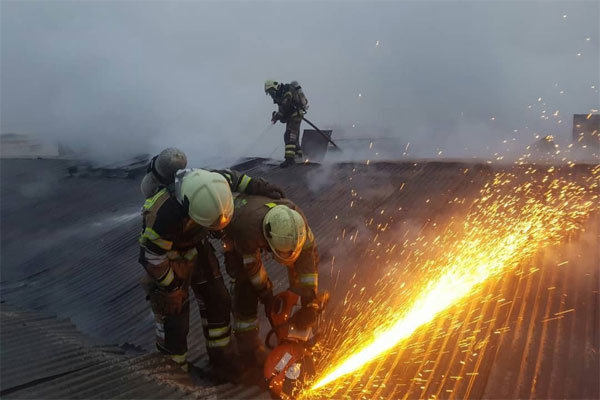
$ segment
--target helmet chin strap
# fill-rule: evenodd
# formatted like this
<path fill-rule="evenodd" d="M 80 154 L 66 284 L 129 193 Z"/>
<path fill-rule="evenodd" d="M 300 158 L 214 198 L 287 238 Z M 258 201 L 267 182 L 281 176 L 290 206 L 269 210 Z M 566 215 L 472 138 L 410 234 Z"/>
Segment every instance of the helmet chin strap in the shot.
<path fill-rule="evenodd" d="M 181 191 L 182 180 L 186 173 L 192 170 L 190 169 L 181 169 L 183 170 L 178 170 L 175 175 L 174 186 L 174 190 L 176 199 L 180 204 L 184 205 L 185 200 L 186 199 L 182 198 Z"/>
<path fill-rule="evenodd" d="M 156 161 L 158 157 L 158 154 L 151 159 L 149 166 L 148 164 L 147 172 L 151 172 L 160 183 L 166 186 L 168 186 L 171 182 L 167 179 L 160 175 L 156 168 Z"/>

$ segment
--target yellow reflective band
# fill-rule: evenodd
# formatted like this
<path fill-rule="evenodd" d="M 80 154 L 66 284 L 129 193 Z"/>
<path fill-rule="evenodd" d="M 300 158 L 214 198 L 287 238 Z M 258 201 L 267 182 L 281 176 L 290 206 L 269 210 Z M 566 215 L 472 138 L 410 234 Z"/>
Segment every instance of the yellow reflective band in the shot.
<path fill-rule="evenodd" d="M 184 254 L 184 258 L 189 261 L 193 260 L 196 256 L 197 256 L 198 252 L 196 248 L 194 248 L 188 251 Z"/>
<path fill-rule="evenodd" d="M 230 174 L 231 173 L 225 172 L 223 174 L 226 178 L 230 184 L 231 186 L 232 182 L 232 175 Z"/>
<path fill-rule="evenodd" d="M 273 208 L 277 206 L 277 204 L 275 203 L 269 202 L 271 203 L 266 203 L 265 206 L 267 206 L 269 208 Z"/>
<path fill-rule="evenodd" d="M 157 232 L 155 232 L 152 228 L 148 227 L 146 227 L 143 233 L 143 237 L 148 238 L 146 239 L 152 240 L 159 239 L 160 237 Z"/>
<path fill-rule="evenodd" d="M 295 151 L 285 151 L 285 155 L 295 155 Z"/>
<path fill-rule="evenodd" d="M 152 197 L 146 200 L 144 204 L 143 209 L 146 210 L 152 207 L 159 198 L 166 193 L 167 193 L 167 190 L 168 189 L 164 188 L 158 192 Z"/>
<path fill-rule="evenodd" d="M 220 347 L 224 347 L 230 344 L 231 337 L 229 336 L 226 337 L 221 339 L 213 340 L 208 340 L 207 343 L 207 347 L 211 348 Z"/>
<path fill-rule="evenodd" d="M 229 331 L 229 326 L 225 326 L 227 327 L 213 328 L 209 328 L 208 331 L 208 336 L 211 337 L 217 337 L 221 336 Z"/>
<path fill-rule="evenodd" d="M 286 145 L 285 148 L 288 149 L 295 149 L 296 147 L 296 145 L 294 144 L 290 145 Z"/>
<path fill-rule="evenodd" d="M 187 353 L 183 353 L 185 354 L 177 354 L 171 355 L 171 359 L 178 364 L 180 364 L 181 365 L 186 363 L 187 361 Z"/>
<path fill-rule="evenodd" d="M 170 267 L 167 273 L 163 279 L 159 280 L 159 282 L 158 282 L 160 286 L 166 286 L 170 285 L 173 281 L 175 276 L 173 271 Z"/>
<path fill-rule="evenodd" d="M 239 332 L 251 330 L 258 329 L 258 319 L 254 318 L 255 319 L 242 320 L 238 320 L 234 321 L 234 331 Z"/>
<path fill-rule="evenodd" d="M 299 277 L 299 281 L 302 287 L 303 286 L 317 286 L 318 276 L 317 274 L 300 274 Z"/>
<path fill-rule="evenodd" d="M 170 250 L 173 244 L 172 242 L 167 240 L 161 239 L 157 232 L 155 232 L 151 227 L 146 227 L 139 242 L 143 243 L 144 239 L 147 239 L 161 248 L 166 250 Z"/>
<path fill-rule="evenodd" d="M 251 179 L 249 176 L 245 175 L 244 174 L 238 186 L 238 191 L 241 192 L 245 192 L 248 185 L 251 180 Z"/>
<path fill-rule="evenodd" d="M 154 240 L 151 240 L 151 242 L 155 244 L 161 248 L 166 250 L 170 250 L 173 244 L 172 242 L 162 239 L 158 239 Z"/>

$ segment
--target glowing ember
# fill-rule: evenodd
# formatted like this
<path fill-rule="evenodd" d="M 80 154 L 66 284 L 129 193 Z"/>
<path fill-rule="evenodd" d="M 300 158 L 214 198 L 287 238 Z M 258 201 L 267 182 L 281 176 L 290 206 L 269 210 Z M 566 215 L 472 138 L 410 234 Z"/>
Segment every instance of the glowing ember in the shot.
<path fill-rule="evenodd" d="M 326 397 L 325 387 L 341 377 L 354 372 L 358 373 L 372 361 L 386 354 L 400 342 L 409 337 L 420 327 L 432 321 L 436 316 L 465 298 L 492 277 L 498 277 L 527 260 L 542 248 L 559 243 L 571 233 L 582 229 L 582 224 L 590 214 L 599 208 L 598 192 L 600 173 L 600 166 L 594 166 L 583 182 L 576 183 L 564 178 L 558 169 L 529 167 L 514 173 L 503 172 L 494 174 L 490 182 L 484 185 L 463 218 L 452 218 L 443 231 L 432 240 L 420 235 L 412 244 L 401 238 L 402 246 L 422 245 L 416 256 L 405 261 L 430 277 L 421 286 L 416 285 L 414 300 L 403 306 L 393 294 L 405 285 L 393 271 L 378 281 L 380 296 L 369 300 L 369 307 L 347 318 L 346 338 L 330 347 L 334 349 L 325 361 L 332 367 L 322 373 L 305 395 L 317 394 Z M 345 306 L 350 303 L 350 292 L 344 301 Z M 329 393 L 334 393 L 338 388 L 334 385 Z M 394 251 L 395 245 L 385 253 Z"/>

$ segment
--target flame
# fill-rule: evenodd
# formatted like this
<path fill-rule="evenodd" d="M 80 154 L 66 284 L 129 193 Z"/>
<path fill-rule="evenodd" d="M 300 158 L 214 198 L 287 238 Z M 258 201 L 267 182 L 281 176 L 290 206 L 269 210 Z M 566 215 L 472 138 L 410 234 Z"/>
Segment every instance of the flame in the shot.
<path fill-rule="evenodd" d="M 382 303 L 370 308 L 363 308 L 352 327 L 358 332 L 349 332 L 349 338 L 338 346 L 328 362 L 332 367 L 320 374 L 311 388 L 303 393 L 306 397 L 316 393 L 326 397 L 324 388 L 341 377 L 363 369 L 372 361 L 384 355 L 421 327 L 429 323 L 438 315 L 465 298 L 490 278 L 500 276 L 533 256 L 539 249 L 562 242 L 570 233 L 583 229 L 582 224 L 592 212 L 598 211 L 599 205 L 600 166 L 589 167 L 583 182 L 573 182 L 563 176 L 557 168 L 544 169 L 532 166 L 516 172 L 503 172 L 494 174 L 491 180 L 480 190 L 479 195 L 471 204 L 465 217 L 457 223 L 454 219 L 433 242 L 423 247 L 427 249 L 444 249 L 441 255 L 432 250 L 430 256 L 426 252 L 415 260 L 422 270 L 436 271 L 435 276 L 420 287 L 414 301 L 404 308 L 394 303 L 391 294 L 398 293 L 398 282 L 390 274 L 386 280 L 377 281 L 383 293 L 377 300 Z"/>

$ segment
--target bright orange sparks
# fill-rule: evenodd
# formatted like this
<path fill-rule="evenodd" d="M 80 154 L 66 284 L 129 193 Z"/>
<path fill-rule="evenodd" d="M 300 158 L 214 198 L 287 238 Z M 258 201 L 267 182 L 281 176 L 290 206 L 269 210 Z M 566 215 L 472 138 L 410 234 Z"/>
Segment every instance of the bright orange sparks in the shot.
<path fill-rule="evenodd" d="M 585 183 L 579 184 L 569 181 L 554 173 L 554 169 L 542 172 L 531 169 L 525 172 L 526 180 L 509 173 L 499 173 L 483 188 L 458 229 L 448 230 L 436 247 L 444 249 L 443 256 L 434 256 L 426 262 L 438 272 L 437 277 L 428 283 L 405 312 L 396 310 L 396 315 L 375 315 L 367 317 L 374 321 L 371 326 L 387 327 L 373 336 L 363 332 L 363 339 L 351 349 L 343 349 L 344 354 L 352 353 L 350 357 L 343 359 L 322 375 L 311 388 L 309 392 L 322 388 L 341 377 L 361 369 L 373 360 L 383 355 L 422 326 L 430 322 L 439 314 L 470 294 L 482 283 L 515 267 L 533 255 L 541 248 L 560 242 L 571 232 L 581 229 L 581 224 L 590 214 L 598 209 L 598 180 L 600 168 L 595 166 Z"/>

